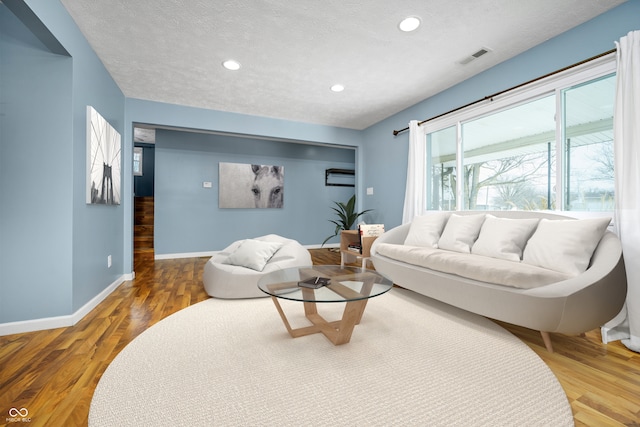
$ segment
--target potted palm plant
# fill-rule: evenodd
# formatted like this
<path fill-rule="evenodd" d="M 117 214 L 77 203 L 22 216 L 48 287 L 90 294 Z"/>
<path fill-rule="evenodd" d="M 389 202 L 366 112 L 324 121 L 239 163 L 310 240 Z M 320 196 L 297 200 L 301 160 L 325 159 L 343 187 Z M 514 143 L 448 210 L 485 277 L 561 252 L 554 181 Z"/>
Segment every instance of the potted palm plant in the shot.
<path fill-rule="evenodd" d="M 338 220 L 328 220 L 335 225 L 335 231 L 333 235 L 329 236 L 323 241 L 322 246 L 330 239 L 340 234 L 342 230 L 350 230 L 357 219 L 364 214 L 372 210 L 368 209 L 361 212 L 355 212 L 356 195 L 354 194 L 346 204 L 341 202 L 334 202 L 337 207 L 332 207 L 338 216 Z"/>

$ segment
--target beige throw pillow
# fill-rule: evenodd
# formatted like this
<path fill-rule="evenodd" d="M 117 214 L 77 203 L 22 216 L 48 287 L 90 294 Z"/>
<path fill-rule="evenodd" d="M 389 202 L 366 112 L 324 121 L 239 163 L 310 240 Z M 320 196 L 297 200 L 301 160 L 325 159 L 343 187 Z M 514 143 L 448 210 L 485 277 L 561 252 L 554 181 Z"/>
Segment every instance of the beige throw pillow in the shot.
<path fill-rule="evenodd" d="M 535 232 L 529 240 L 524 250 L 523 262 L 556 271 L 576 276 L 585 271 L 588 267 L 593 253 L 605 232 L 610 222 L 610 218 L 598 218 L 594 219 L 568 220 L 554 220 L 542 219 Z"/>
<path fill-rule="evenodd" d="M 458 252 L 467 253 L 471 253 L 471 248 L 478 237 L 482 225 L 485 219 L 486 215 L 467 215 L 463 216 L 451 214 L 447 223 L 438 242 L 438 248 Z"/>
<path fill-rule="evenodd" d="M 492 215 L 488 215 L 482 226 L 478 239 L 474 244 L 471 252 L 474 254 L 518 262 L 521 260 L 524 248 L 528 240 L 534 232 L 539 220 L 535 218 L 525 219 L 498 218 Z"/>

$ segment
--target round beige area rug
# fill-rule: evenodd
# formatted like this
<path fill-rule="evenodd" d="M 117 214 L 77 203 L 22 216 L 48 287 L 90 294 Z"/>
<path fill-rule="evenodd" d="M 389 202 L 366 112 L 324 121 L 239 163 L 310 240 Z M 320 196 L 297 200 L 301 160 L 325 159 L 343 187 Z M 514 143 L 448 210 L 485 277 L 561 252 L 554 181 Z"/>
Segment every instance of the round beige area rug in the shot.
<path fill-rule="evenodd" d="M 361 322 L 355 329 L 350 343 L 335 347 L 321 334 L 297 338 L 289 337 L 271 299 L 235 300 L 210 299 L 182 310 L 153 326 L 130 343 L 111 363 L 98 384 L 90 407 L 89 426 L 476 426 L 573 426 L 573 417 L 566 396 L 554 375 L 536 354 L 510 333 L 487 319 L 395 287 L 388 293 L 370 300 Z M 282 300 L 283 307 L 294 328 L 307 324 L 301 303 Z M 340 319 L 342 304 L 318 304 L 318 311 L 329 320 Z"/>

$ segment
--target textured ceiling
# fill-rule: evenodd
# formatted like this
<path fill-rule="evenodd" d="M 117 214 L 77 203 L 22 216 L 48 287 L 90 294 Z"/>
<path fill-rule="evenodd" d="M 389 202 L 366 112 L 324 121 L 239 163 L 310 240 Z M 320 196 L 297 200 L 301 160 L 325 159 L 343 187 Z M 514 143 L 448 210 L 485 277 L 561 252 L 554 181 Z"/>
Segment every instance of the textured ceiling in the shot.
<path fill-rule="evenodd" d="M 61 0 L 123 92 L 128 97 L 260 116 L 358 129 L 363 129 L 416 103 L 621 4 L 626 0 L 347 0 L 239 0 L 231 1 L 179 0 Z M 419 16 L 423 25 L 413 33 L 403 33 L 396 28 L 400 20 L 409 15 Z M 239 61 L 243 68 L 235 72 L 224 69 L 220 64 L 229 57 Z M 460 63 L 482 47 L 491 49 L 489 53 L 464 65 Z M 347 87 L 342 93 L 335 93 L 328 90 L 336 82 Z"/>

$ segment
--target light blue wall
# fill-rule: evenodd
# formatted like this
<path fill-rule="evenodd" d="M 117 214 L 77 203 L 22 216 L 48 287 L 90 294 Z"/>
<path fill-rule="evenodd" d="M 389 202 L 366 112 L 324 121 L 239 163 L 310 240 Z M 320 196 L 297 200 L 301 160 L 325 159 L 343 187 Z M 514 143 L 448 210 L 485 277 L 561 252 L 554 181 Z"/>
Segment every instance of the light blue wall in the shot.
<path fill-rule="evenodd" d="M 375 188 L 374 195 L 365 197 L 365 207 L 375 209 L 379 217 L 379 221 L 385 223 L 387 230 L 401 223 L 406 179 L 406 170 L 408 151 L 408 131 L 393 137 L 392 131 L 405 128 L 411 120 L 423 120 L 520 84 L 615 48 L 614 42 L 631 31 L 640 29 L 640 0 L 630 0 L 620 6 L 490 69 L 368 128 L 363 132 L 365 143 L 363 162 L 365 166 L 364 180 Z"/>
<path fill-rule="evenodd" d="M 69 314 L 72 306 L 72 250 L 71 246 L 72 222 L 69 208 L 72 202 L 72 151 L 71 108 L 72 65 L 71 58 L 51 53 L 4 5 L 0 4 L 0 256 L 0 322 Z"/>
<path fill-rule="evenodd" d="M 334 200 L 346 202 L 354 193 L 354 187 L 324 186 L 325 168 L 353 169 L 355 165 L 355 150 L 351 148 L 340 148 L 190 132 L 158 130 L 156 135 L 155 226 L 154 246 L 156 255 L 214 251 L 222 249 L 235 240 L 273 233 L 297 240 L 303 244 L 318 244 L 333 233 L 334 228 L 328 220 L 335 217 L 330 207 Z M 221 209 L 218 204 L 219 162 L 275 165 L 284 166 L 285 177 L 284 207 L 276 209 Z M 205 181 L 212 182 L 212 188 L 202 188 Z"/>
<path fill-rule="evenodd" d="M 304 158 L 300 152 L 311 149 L 308 143 L 351 148 L 355 150 L 356 192 L 362 185 L 362 132 L 348 129 L 216 111 L 134 99 L 126 99 L 127 126 L 132 126 L 125 134 L 129 141 L 125 153 L 125 164 L 130 165 L 132 155 L 130 151 L 133 124 L 149 124 L 181 129 L 230 134 L 246 137 L 246 141 L 250 141 L 252 155 L 242 155 L 240 151 L 226 154 L 228 159 L 237 158 L 239 163 L 252 157 L 261 163 L 269 154 L 274 160 L 274 164 L 278 164 L 278 160 L 286 161 L 287 189 L 286 198 L 293 197 L 293 181 L 288 181 Z M 158 234 L 155 248 L 158 254 L 198 252 L 224 248 L 225 244 L 241 234 L 229 231 L 235 229 L 248 230 L 244 237 L 279 232 L 293 237 L 285 222 L 276 224 L 279 220 L 290 221 L 293 207 L 286 206 L 286 217 L 275 212 L 263 213 L 260 222 L 256 223 L 256 210 L 234 210 L 233 215 L 223 212 L 226 230 L 223 234 L 205 238 L 206 242 L 190 245 L 182 241 L 174 244 L 163 234 Z M 180 141 L 174 140 L 171 154 L 161 152 L 162 140 L 156 148 L 156 197 L 162 207 L 162 194 L 158 193 L 163 182 L 163 172 L 157 168 L 172 169 L 167 159 L 171 156 L 192 158 L 193 149 L 180 150 Z M 297 231 L 295 236 L 307 244 L 320 244 L 328 235 L 332 234 L 331 225 L 328 221 L 333 215 L 328 203 L 323 214 L 317 214 L 322 218 L 319 223 L 315 222 L 304 235 Z M 186 183 L 190 190 L 202 193 L 202 181 L 208 180 L 217 185 L 217 157 L 222 158 L 222 154 L 207 153 L 212 158 L 199 166 L 203 168 L 202 176 L 212 177 L 208 179 L 193 177 L 196 187 Z M 184 213 L 172 212 L 159 212 L 162 224 L 176 223 Z M 321 196 L 338 201 L 343 193 L 335 187 Z M 282 147 L 288 147 L 284 151 L 296 152 L 299 159 L 295 162 L 286 159 Z M 291 144 L 275 145 L 270 140 L 292 143 L 304 143 L 300 148 L 292 148 Z M 325 170 L 325 165 L 335 163 L 320 161 L 313 168 Z M 215 204 L 207 206 L 217 210 L 217 193 L 210 196 Z M 132 225 L 125 216 L 125 236 Z M 208 151 L 205 143 L 199 142 L 197 150 Z M 221 136 L 215 137 L 211 140 L 224 141 Z M 206 138 L 193 135 L 186 140 L 192 142 L 190 138 Z M 359 208 L 365 203 L 359 200 Z M 205 211 L 207 216 L 214 211 Z M 321 183 L 324 188 L 324 174 Z M 203 192 L 211 195 L 214 191 Z M 215 169 L 210 169 L 212 162 Z M 270 149 L 276 150 L 270 154 Z M 167 228 L 161 224 L 161 229 Z"/>
<path fill-rule="evenodd" d="M 124 207 L 90 206 L 85 204 L 86 142 L 86 106 L 91 105 L 121 133 L 124 125 L 124 97 L 60 2 L 44 0 L 7 1 L 0 5 L 2 60 L 2 86 L 0 106 L 7 112 L 2 117 L 0 175 L 2 179 L 0 183 L 0 249 L 2 253 L 0 280 L 0 323 L 71 315 L 125 273 L 123 258 L 123 225 Z M 68 56 L 52 54 L 45 48 L 45 44 L 68 52 Z M 111 253 L 113 260 L 113 268 L 107 269 L 107 257 Z"/>

